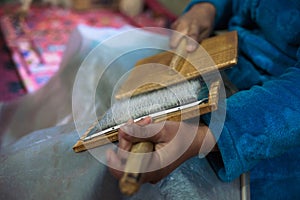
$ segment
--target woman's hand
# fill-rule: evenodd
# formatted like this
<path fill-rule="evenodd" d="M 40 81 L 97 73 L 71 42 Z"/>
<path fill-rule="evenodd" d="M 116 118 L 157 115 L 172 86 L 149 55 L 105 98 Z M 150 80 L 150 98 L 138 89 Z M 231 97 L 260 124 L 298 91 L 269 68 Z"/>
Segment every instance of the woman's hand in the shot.
<path fill-rule="evenodd" d="M 151 118 L 147 117 L 139 122 L 135 123 L 130 122 L 119 130 L 119 147 L 116 153 L 112 150 L 107 150 L 107 161 L 111 172 L 118 180 L 122 177 L 127 157 L 133 144 L 138 142 L 151 141 L 154 145 L 154 151 L 151 156 L 149 164 L 142 177 L 142 182 L 156 183 L 157 182 L 169 174 L 181 164 L 188 159 L 198 154 L 205 136 L 207 134 L 208 134 L 205 140 L 207 143 L 211 143 L 210 150 L 215 143 L 215 141 L 213 136 L 206 125 L 195 125 L 179 122 L 167 121 L 163 123 L 151 123 Z"/>
<path fill-rule="evenodd" d="M 187 51 L 190 52 L 194 51 L 197 47 L 197 43 L 194 42 L 196 41 L 200 42 L 204 39 L 208 37 L 211 33 L 214 27 L 214 23 L 216 12 L 215 8 L 212 4 L 208 3 L 198 3 L 193 6 L 190 10 L 180 17 L 173 23 L 171 27 L 175 30 L 191 38 L 187 42 Z M 170 48 L 176 48 L 182 38 L 182 34 L 173 34 L 170 40 Z"/>

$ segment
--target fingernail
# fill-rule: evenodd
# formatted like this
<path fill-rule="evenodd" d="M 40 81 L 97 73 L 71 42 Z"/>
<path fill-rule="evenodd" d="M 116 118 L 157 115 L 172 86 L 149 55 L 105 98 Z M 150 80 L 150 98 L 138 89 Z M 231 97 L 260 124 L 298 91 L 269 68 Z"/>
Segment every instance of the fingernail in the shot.
<path fill-rule="evenodd" d="M 196 49 L 196 45 L 192 44 L 188 44 L 190 45 L 187 45 L 187 51 L 191 51 L 190 52 L 195 50 Z"/>
<path fill-rule="evenodd" d="M 148 116 L 145 118 L 150 121 L 148 122 L 150 123 L 154 122 L 153 121 L 152 117 Z"/>

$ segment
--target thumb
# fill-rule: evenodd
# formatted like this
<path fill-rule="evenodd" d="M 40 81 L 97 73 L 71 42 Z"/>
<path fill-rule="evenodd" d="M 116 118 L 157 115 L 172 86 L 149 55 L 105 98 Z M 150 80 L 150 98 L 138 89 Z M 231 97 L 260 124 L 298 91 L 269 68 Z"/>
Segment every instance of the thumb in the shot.
<path fill-rule="evenodd" d="M 152 122 L 152 118 L 149 116 L 146 117 L 142 119 L 137 122 L 135 123 L 140 126 L 144 126 L 150 124 Z"/>
<path fill-rule="evenodd" d="M 161 131 L 164 127 L 164 123 L 154 123 L 146 124 L 150 122 L 149 119 L 144 119 L 148 121 L 146 123 L 145 121 L 132 124 L 128 124 L 121 127 L 120 130 L 119 135 L 120 133 L 121 137 L 128 141 L 132 143 L 148 141 L 156 143 L 157 142 L 159 142 L 160 134 Z M 144 125 L 145 126 L 137 125 L 140 124 Z"/>

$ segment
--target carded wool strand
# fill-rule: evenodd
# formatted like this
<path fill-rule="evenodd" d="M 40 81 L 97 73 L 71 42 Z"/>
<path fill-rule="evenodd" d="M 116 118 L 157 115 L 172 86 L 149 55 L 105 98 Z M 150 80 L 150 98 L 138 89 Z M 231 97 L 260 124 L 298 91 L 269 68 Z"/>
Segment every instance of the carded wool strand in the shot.
<path fill-rule="evenodd" d="M 90 135 L 100 131 L 126 122 L 130 119 L 135 119 L 155 113 L 164 110 L 179 106 L 193 102 L 197 101 L 199 95 L 202 88 L 203 82 L 201 79 L 195 79 L 177 84 L 161 89 L 139 95 L 137 95 L 127 99 L 123 99 L 115 102 L 112 106 L 104 115 L 100 120 L 98 124 L 89 134 Z"/>

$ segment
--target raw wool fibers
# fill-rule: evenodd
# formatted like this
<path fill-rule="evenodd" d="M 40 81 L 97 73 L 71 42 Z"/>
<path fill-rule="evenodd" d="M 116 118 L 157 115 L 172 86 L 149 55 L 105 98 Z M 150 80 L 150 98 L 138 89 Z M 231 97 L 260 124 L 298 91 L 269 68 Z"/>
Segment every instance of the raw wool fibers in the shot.
<path fill-rule="evenodd" d="M 200 79 L 193 79 L 195 80 L 188 81 L 174 85 L 169 87 L 139 95 L 126 99 L 120 100 L 115 102 L 112 106 L 104 115 L 99 121 L 98 125 L 91 131 L 90 131 L 89 135 L 93 135 L 95 133 L 106 129 L 126 122 L 130 119 L 135 119 L 164 110 L 187 104 L 199 100 L 199 94 L 203 93 L 202 89 L 203 90 L 207 91 L 207 87 L 204 87 L 204 82 Z"/>

